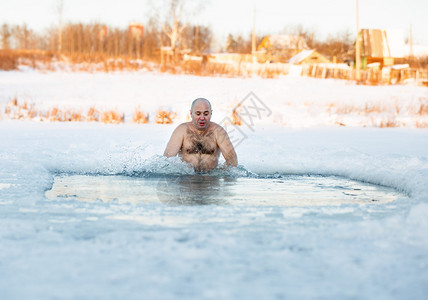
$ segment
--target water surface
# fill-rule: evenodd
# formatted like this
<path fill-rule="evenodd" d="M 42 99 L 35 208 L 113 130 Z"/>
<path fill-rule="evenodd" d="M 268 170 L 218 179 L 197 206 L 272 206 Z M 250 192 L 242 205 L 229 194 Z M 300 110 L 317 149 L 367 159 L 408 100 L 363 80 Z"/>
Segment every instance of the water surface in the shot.
<path fill-rule="evenodd" d="M 334 176 L 288 175 L 240 177 L 201 174 L 191 175 L 163 175 L 141 176 L 107 175 L 91 175 L 59 174 L 54 177 L 52 188 L 46 191 L 45 195 L 48 199 L 71 198 L 81 201 L 99 201 L 106 202 L 117 201 L 121 203 L 142 203 L 161 202 L 167 205 L 210 205 L 271 206 L 316 206 L 350 204 L 362 204 L 385 203 L 393 201 L 403 195 L 391 188 Z"/>

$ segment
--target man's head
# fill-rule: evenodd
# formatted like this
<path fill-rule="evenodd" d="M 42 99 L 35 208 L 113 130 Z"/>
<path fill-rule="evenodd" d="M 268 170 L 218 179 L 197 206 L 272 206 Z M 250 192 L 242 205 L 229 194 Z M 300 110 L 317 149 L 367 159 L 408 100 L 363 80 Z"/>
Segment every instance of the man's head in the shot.
<path fill-rule="evenodd" d="M 208 128 L 210 121 L 212 113 L 211 106 L 210 102 L 207 99 L 203 98 L 196 98 L 192 103 L 190 112 L 192 120 L 193 125 L 199 130 L 204 130 Z"/>

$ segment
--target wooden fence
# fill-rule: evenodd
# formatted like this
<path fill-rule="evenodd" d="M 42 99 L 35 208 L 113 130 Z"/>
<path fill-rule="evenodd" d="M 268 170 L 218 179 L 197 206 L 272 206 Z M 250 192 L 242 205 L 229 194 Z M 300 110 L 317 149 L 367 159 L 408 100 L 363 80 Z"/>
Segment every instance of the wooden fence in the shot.
<path fill-rule="evenodd" d="M 361 70 L 361 78 L 360 83 L 369 85 L 388 84 L 401 84 L 412 81 L 420 85 L 428 86 L 428 69 L 403 68 L 385 67 L 381 69 L 377 67 L 373 67 L 365 70 Z M 310 65 L 303 65 L 301 75 L 310 77 L 328 79 L 328 78 L 333 79 L 356 80 L 356 71 L 349 67 L 345 67 L 344 65 L 324 64 L 312 64 Z"/>

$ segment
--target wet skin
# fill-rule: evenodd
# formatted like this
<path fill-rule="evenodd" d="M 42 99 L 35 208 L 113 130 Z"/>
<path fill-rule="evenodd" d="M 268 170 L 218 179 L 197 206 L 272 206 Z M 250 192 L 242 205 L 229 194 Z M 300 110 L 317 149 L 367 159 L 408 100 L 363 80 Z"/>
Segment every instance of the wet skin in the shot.
<path fill-rule="evenodd" d="M 222 153 L 226 161 L 227 166 L 237 166 L 237 158 L 232 144 L 225 130 L 219 125 L 210 121 L 212 112 L 206 101 L 197 101 L 191 111 L 192 122 L 184 123 L 178 126 L 173 133 L 169 142 L 165 150 L 164 155 L 168 157 L 180 155 L 183 161 L 189 163 L 194 167 L 195 171 L 208 171 L 217 167 L 220 153 Z"/>
<path fill-rule="evenodd" d="M 183 144 L 180 154 L 183 160 L 187 162 L 192 164 L 196 171 L 202 171 L 211 170 L 217 167 L 220 151 L 215 139 L 215 136 L 212 128 L 215 127 L 214 124 L 210 124 L 209 128 L 201 133 L 197 131 L 192 130 L 191 126 L 188 126 L 184 137 Z"/>

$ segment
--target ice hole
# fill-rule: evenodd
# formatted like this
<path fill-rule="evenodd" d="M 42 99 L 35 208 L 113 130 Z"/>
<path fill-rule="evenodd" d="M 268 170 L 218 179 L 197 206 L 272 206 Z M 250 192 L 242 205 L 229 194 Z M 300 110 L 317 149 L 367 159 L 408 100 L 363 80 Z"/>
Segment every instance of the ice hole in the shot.
<path fill-rule="evenodd" d="M 52 187 L 45 194 L 46 198 L 51 200 L 72 199 L 91 202 L 96 201 L 140 204 L 145 203 L 161 202 L 168 205 L 205 205 L 210 204 L 223 205 L 276 206 L 320 206 L 350 204 L 381 204 L 390 202 L 405 196 L 392 188 L 348 179 L 334 176 L 295 175 L 244 177 L 212 176 L 208 175 L 159 175 L 149 176 L 93 175 L 58 174 L 54 176 Z"/>

